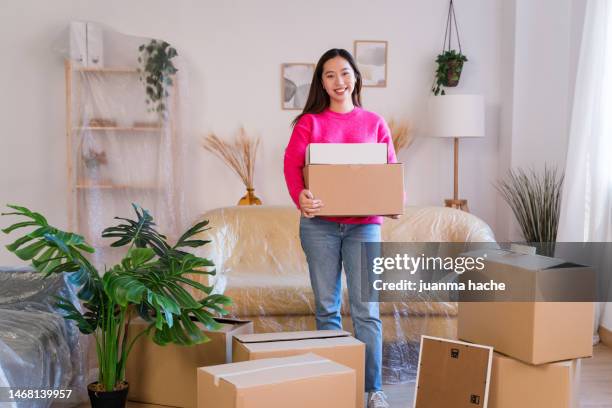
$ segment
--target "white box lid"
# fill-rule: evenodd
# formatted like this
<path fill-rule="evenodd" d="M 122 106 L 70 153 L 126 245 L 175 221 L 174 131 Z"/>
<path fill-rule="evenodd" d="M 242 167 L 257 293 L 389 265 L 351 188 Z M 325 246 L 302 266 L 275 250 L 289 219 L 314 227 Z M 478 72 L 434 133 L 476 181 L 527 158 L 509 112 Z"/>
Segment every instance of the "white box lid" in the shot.
<path fill-rule="evenodd" d="M 386 143 L 310 143 L 306 151 L 305 164 L 387 164 L 388 148 Z"/>

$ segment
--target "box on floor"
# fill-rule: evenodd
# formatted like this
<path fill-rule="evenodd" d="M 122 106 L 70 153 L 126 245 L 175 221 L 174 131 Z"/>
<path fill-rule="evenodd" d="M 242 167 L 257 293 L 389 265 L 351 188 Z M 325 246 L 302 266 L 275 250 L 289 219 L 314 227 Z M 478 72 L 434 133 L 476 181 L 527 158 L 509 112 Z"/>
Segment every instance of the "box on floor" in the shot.
<path fill-rule="evenodd" d="M 197 369 L 198 408 L 259 408 L 280 407 L 303 408 L 355 408 L 355 370 L 317 355 L 310 353 L 290 357 L 261 359 L 201 368 Z"/>
<path fill-rule="evenodd" d="M 126 376 L 130 387 L 128 398 L 133 401 L 178 407 L 196 408 L 196 371 L 199 367 L 223 364 L 231 362 L 232 348 L 232 336 L 239 334 L 253 333 L 253 325 L 251 321 L 232 319 L 215 319 L 222 325 L 218 331 L 203 330 L 211 340 L 206 343 L 188 347 L 175 345 L 159 346 L 149 339 L 141 338 L 135 344 L 129 356 L 126 369 Z M 130 325 L 129 340 L 133 339 L 136 335 L 146 329 L 147 323 L 141 319 L 135 319 Z"/>
<path fill-rule="evenodd" d="M 350 333 L 343 331 L 326 330 L 322 331 L 287 332 L 251 334 L 238 335 L 233 338 L 233 362 L 292 356 L 311 352 L 355 370 L 356 374 L 355 407 L 360 408 L 364 407 L 365 344 L 350 336 Z"/>
<path fill-rule="evenodd" d="M 500 354 L 494 353 L 492 369 L 489 403 L 488 408 L 579 408 L 579 389 L 581 360 L 571 360 L 540 365 L 530 365 Z"/>

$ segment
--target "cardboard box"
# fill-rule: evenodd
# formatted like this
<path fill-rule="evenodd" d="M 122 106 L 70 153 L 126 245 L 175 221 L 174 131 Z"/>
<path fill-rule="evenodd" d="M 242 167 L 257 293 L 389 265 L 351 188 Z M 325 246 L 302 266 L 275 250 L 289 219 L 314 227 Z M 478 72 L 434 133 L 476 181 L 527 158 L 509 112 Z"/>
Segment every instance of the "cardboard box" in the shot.
<path fill-rule="evenodd" d="M 322 200 L 324 206 L 318 214 L 324 216 L 356 216 L 389 215 L 403 214 L 404 197 L 403 164 L 396 163 L 394 164 L 339 165 L 311 164 L 304 167 L 303 173 L 306 188 L 310 190 L 316 198 Z"/>
<path fill-rule="evenodd" d="M 580 360 L 572 360 L 535 366 L 526 364 L 494 352 L 491 381 L 489 404 L 489 408 L 579 408 L 579 402 Z"/>
<path fill-rule="evenodd" d="M 302 354 L 311 352 L 351 368 L 355 370 L 356 374 L 355 407 L 364 408 L 365 354 L 365 344 L 350 336 L 349 332 L 332 330 L 318 331 L 288 332 L 238 335 L 234 337 L 233 352 L 233 362 L 243 361 L 277 357 L 284 357 Z"/>
<path fill-rule="evenodd" d="M 307 354 L 291 357 L 256 360 L 202 368 L 197 369 L 198 408 L 267 408 L 280 407 L 303 408 L 355 408 L 355 370 L 313 354 Z"/>
<path fill-rule="evenodd" d="M 487 407 L 493 351 L 492 347 L 427 336 L 422 336 L 420 348 L 414 403 L 414 408 L 438 408 L 445 407 L 462 408 Z"/>
<path fill-rule="evenodd" d="M 594 311 L 593 302 L 460 302 L 458 309 L 458 336 L 461 340 L 493 346 L 497 351 L 530 364 L 540 364 L 592 356 L 592 342 Z M 558 277 L 574 274 L 588 281 L 592 275 L 592 268 L 569 265 L 562 260 L 534 255 L 518 254 L 505 251 L 488 251 L 483 274 L 498 281 L 503 279 L 515 286 L 517 291 L 537 292 L 527 296 L 537 298 L 552 288 L 559 289 Z M 590 284 L 580 289 L 577 282 L 576 291 L 588 290 Z M 476 256 L 475 250 L 464 255 Z M 461 280 L 471 276 L 465 273 Z"/>
<path fill-rule="evenodd" d="M 307 146 L 305 161 L 306 164 L 387 164 L 388 156 L 388 147 L 386 143 L 312 143 Z"/>
<path fill-rule="evenodd" d="M 151 339 L 142 338 L 136 342 L 129 356 L 126 369 L 126 376 L 130 386 L 129 399 L 133 401 L 177 407 L 196 408 L 196 369 L 199 367 L 222 364 L 231 362 L 232 348 L 232 337 L 237 334 L 253 333 L 253 325 L 251 321 L 231 319 L 216 319 L 223 326 L 217 331 L 203 330 L 212 341 L 194 346 L 180 346 L 176 345 L 158 346 Z M 130 324 L 129 340 L 133 338 L 148 326 L 142 319 L 137 319 Z"/>
<path fill-rule="evenodd" d="M 458 337 L 463 340 L 491 345 L 498 351 L 529 364 L 540 364 L 577 358 L 592 356 L 593 310 L 593 303 L 564 302 L 470 302 L 468 303 L 459 303 L 458 314 Z"/>
<path fill-rule="evenodd" d="M 467 281 L 487 283 L 492 280 L 498 283 L 504 283 L 507 288 L 503 291 L 473 291 L 461 293 L 460 301 L 478 301 L 545 302 L 591 302 L 597 300 L 595 270 L 591 267 L 570 262 L 557 258 L 525 253 L 519 253 L 501 249 L 490 248 L 474 250 L 460 255 L 474 258 L 483 257 L 484 269 L 475 268 L 462 274 L 460 280 L 467 284 Z"/>

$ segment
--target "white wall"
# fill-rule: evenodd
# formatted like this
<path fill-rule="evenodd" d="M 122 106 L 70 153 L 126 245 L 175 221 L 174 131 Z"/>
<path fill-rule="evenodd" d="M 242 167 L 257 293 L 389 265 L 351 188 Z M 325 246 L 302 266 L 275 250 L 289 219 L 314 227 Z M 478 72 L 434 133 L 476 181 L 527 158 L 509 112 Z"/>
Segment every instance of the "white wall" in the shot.
<path fill-rule="evenodd" d="M 511 168 L 512 152 L 514 88 L 515 36 L 516 14 L 516 0 L 505 0 L 502 5 L 501 44 L 501 67 L 500 72 L 501 90 L 499 142 L 497 156 L 498 163 L 497 172 L 498 176 L 503 176 Z M 499 194 L 495 197 L 495 204 L 497 209 L 496 216 L 496 236 L 498 240 L 505 241 L 509 240 L 512 231 L 517 228 L 516 222 L 512 221 L 514 217 L 510 208 Z"/>
<path fill-rule="evenodd" d="M 0 182 L 0 203 L 21 203 L 43 212 L 59 227 L 66 224 L 65 138 L 64 131 L 64 84 L 62 58 L 52 46 L 71 19 L 98 21 L 127 34 L 163 38 L 175 45 L 190 67 L 188 96 L 194 124 L 187 133 L 189 173 L 187 198 L 193 215 L 220 206 L 233 205 L 244 192 L 241 183 L 223 164 L 199 147 L 199 137 L 211 130 L 228 137 L 242 124 L 248 131 L 262 135 L 263 142 L 255 177 L 256 192 L 266 204 L 289 204 L 282 174 L 283 151 L 290 133 L 289 123 L 297 112 L 280 110 L 280 64 L 286 62 L 315 62 L 322 52 L 331 47 L 353 48 L 353 39 L 389 40 L 388 88 L 365 88 L 363 95 L 365 107 L 385 115 L 412 120 L 418 134 L 425 125 L 422 121 L 434 69 L 434 60 L 441 47 L 448 1 L 392 0 L 376 3 L 364 0 L 348 2 L 321 0 L 300 3 L 277 0 L 193 1 L 108 1 L 58 0 L 51 2 L 28 0 L 4 1 L 0 18 L 0 43 L 3 54 L 0 70 L 5 94 L 0 99 L 0 113 L 3 132 L 0 144 L 0 160 L 3 170 Z M 498 176 L 497 153 L 500 95 L 501 24 L 502 0 L 462 0 L 456 4 L 464 51 L 469 56 L 460 85 L 454 92 L 484 93 L 487 105 L 486 139 L 461 141 L 460 196 L 468 199 L 471 211 L 496 227 L 496 195 L 490 183 Z M 410 204 L 439 205 L 452 194 L 452 145 L 448 140 L 421 139 L 399 156 L 406 164 L 407 195 Z M 0 264 L 14 264 L 14 257 L 3 250 L 0 254 Z M 0 244 L 9 241 L 2 235 Z"/>
<path fill-rule="evenodd" d="M 512 158 L 512 166 L 528 167 L 534 165 L 541 167 L 546 163 L 555 164 L 563 168 L 567 144 L 568 130 L 566 119 L 569 111 L 569 98 L 568 94 L 570 49 L 570 0 L 516 0 L 514 102 Z"/>
<path fill-rule="evenodd" d="M 499 151 L 499 174 L 502 178 L 510 168 L 517 168 L 541 170 L 545 165 L 556 166 L 559 171 L 564 171 L 573 98 L 573 93 L 584 11 L 585 0 L 506 0 L 504 4 L 502 36 L 503 55 L 502 68 L 502 114 Z M 522 240 L 518 225 L 507 205 L 498 198 L 497 233 L 498 240 Z"/>

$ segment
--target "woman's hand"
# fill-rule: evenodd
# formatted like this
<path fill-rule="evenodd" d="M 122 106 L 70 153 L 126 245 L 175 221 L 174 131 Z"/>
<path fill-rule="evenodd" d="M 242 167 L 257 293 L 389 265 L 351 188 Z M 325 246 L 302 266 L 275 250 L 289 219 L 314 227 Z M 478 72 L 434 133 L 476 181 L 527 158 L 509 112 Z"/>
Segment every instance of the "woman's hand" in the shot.
<path fill-rule="evenodd" d="M 321 200 L 314 199 L 313 195 L 308 189 L 303 189 L 300 193 L 299 198 L 299 202 L 301 210 L 302 215 L 307 218 L 312 218 L 317 215 L 317 214 L 323 206 Z"/>

